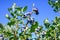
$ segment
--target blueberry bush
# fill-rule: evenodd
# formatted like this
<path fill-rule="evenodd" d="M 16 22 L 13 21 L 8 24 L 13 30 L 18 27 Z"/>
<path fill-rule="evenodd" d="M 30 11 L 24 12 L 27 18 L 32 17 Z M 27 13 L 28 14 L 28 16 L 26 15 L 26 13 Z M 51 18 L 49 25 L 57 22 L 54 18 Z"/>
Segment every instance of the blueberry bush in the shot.
<path fill-rule="evenodd" d="M 33 17 L 32 19 L 32 14 L 36 14 L 38 17 L 39 12 L 37 7 L 36 9 L 33 5 L 32 11 L 28 12 L 26 12 L 26 11 L 28 7 L 27 6 L 23 7 L 20 7 L 15 4 L 17 3 L 15 3 L 9 8 L 8 9 L 8 10 L 10 14 L 10 17 L 7 13 L 6 16 L 6 18 L 9 20 L 7 24 L 5 25 L 4 25 L 0 23 L 0 34 L 3 34 L 4 36 L 4 38 L 8 38 L 10 40 L 34 40 L 32 39 L 39 40 L 60 40 L 60 17 L 55 17 L 55 19 L 54 20 L 50 22 L 47 17 L 44 21 L 44 26 L 40 25 L 39 24 Z M 53 7 L 55 8 L 51 2 L 50 4 L 50 0 L 49 1 L 50 6 L 52 4 Z M 43 29 L 45 26 L 46 29 L 45 30 Z M 35 34 L 35 37 L 34 36 L 34 35 L 31 34 L 34 33 Z M 31 38 L 33 37 L 35 38 Z M 54 3 L 55 3 L 55 2 L 54 1 Z"/>

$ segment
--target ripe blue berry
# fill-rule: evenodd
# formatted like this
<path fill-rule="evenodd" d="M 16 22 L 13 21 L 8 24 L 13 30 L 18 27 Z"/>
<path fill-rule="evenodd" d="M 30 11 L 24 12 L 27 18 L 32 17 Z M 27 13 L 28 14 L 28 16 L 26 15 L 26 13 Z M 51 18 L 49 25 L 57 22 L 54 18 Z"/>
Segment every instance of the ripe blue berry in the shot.
<path fill-rule="evenodd" d="M 27 16 L 31 16 L 32 12 L 27 12 L 26 14 Z"/>
<path fill-rule="evenodd" d="M 39 13 L 37 8 L 33 8 L 33 10 L 36 14 L 37 16 Z"/>
<path fill-rule="evenodd" d="M 23 18 L 26 18 L 28 16 L 24 15 L 23 14 Z"/>
<path fill-rule="evenodd" d="M 28 23 L 33 24 L 34 20 L 34 18 L 28 18 L 28 20 L 27 25 Z"/>

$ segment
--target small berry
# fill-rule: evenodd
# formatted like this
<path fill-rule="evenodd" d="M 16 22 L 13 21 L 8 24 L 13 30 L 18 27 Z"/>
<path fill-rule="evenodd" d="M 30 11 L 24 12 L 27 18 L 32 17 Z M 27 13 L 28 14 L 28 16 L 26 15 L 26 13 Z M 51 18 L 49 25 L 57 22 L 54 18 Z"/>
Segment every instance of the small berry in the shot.
<path fill-rule="evenodd" d="M 32 24 L 32 22 L 31 18 L 28 18 L 26 25 L 29 23 Z"/>
<path fill-rule="evenodd" d="M 0 34 L 0 37 L 3 37 L 3 34 Z"/>
<path fill-rule="evenodd" d="M 34 18 L 29 18 L 28 21 L 28 23 L 33 24 L 34 22 Z"/>
<path fill-rule="evenodd" d="M 44 31 L 43 30 L 42 35 L 45 35 L 47 33 Z"/>
<path fill-rule="evenodd" d="M 24 13 L 28 16 L 31 16 L 32 13 L 30 12 Z"/>
<path fill-rule="evenodd" d="M 33 10 L 36 14 L 37 16 L 39 13 L 37 8 L 33 8 Z"/>
<path fill-rule="evenodd" d="M 46 33 L 44 30 L 42 33 L 42 34 L 43 39 Z"/>
<path fill-rule="evenodd" d="M 28 16 L 24 15 L 21 17 L 25 18 Z"/>
<path fill-rule="evenodd" d="M 25 29 L 26 29 L 26 27 L 22 27 Z"/>
<path fill-rule="evenodd" d="M 37 32 L 39 32 L 39 29 L 37 28 L 34 30 Z"/>

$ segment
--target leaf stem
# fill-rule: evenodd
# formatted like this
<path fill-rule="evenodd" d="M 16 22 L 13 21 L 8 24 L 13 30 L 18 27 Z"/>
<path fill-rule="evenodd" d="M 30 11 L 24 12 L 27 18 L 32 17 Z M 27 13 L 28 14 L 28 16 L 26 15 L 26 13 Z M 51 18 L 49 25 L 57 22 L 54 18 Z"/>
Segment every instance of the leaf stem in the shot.
<path fill-rule="evenodd" d="M 56 33 L 54 29 L 54 36 L 55 40 L 57 40 L 56 37 Z"/>
<path fill-rule="evenodd" d="M 16 36 L 17 32 L 16 32 L 18 28 L 18 21 L 16 19 L 16 31 L 14 31 L 14 40 L 17 40 L 17 34 Z"/>

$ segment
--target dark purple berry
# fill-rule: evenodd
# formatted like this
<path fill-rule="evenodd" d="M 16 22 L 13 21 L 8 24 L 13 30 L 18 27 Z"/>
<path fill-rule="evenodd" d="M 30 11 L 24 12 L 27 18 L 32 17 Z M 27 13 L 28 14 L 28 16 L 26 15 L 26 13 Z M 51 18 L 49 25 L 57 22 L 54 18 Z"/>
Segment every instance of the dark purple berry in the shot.
<path fill-rule="evenodd" d="M 26 18 L 28 16 L 24 15 L 23 14 L 23 18 Z"/>
<path fill-rule="evenodd" d="M 27 23 L 28 25 L 28 23 L 33 24 L 34 20 L 34 18 L 29 18 Z"/>
<path fill-rule="evenodd" d="M 36 14 L 37 16 L 39 13 L 37 8 L 33 8 L 33 10 Z"/>
<path fill-rule="evenodd" d="M 32 13 L 31 12 L 27 12 L 26 14 L 27 16 L 31 16 Z"/>
<path fill-rule="evenodd" d="M 33 24 L 34 22 L 34 20 L 32 20 L 31 19 L 30 24 Z"/>
<path fill-rule="evenodd" d="M 25 29 L 26 29 L 26 27 L 22 27 Z"/>
<path fill-rule="evenodd" d="M 1 35 L 0 33 L 0 37 L 3 37 L 2 33 Z"/>

